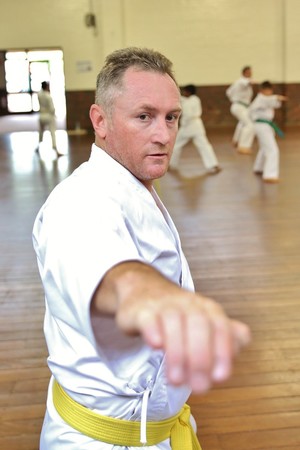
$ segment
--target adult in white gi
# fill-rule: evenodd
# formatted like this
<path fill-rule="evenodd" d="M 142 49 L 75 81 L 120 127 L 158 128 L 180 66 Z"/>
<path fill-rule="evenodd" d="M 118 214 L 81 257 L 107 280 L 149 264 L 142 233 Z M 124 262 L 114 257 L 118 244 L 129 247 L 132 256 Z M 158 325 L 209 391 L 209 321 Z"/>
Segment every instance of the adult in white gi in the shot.
<path fill-rule="evenodd" d="M 261 174 L 264 181 L 271 183 L 277 183 L 279 180 L 279 150 L 275 135 L 277 127 L 273 120 L 275 113 L 275 109 L 280 108 L 283 101 L 287 101 L 287 97 L 273 94 L 273 86 L 269 81 L 265 81 L 260 85 L 260 90 L 258 94 L 251 104 L 249 110 L 251 119 L 254 121 L 255 132 L 259 143 L 259 149 L 255 160 L 253 169 L 255 174 Z"/>
<path fill-rule="evenodd" d="M 196 293 L 174 224 L 152 186 L 153 181 L 166 173 L 177 131 L 180 112 L 180 97 L 170 61 L 158 52 L 146 49 L 130 48 L 118 50 L 110 55 L 98 76 L 95 104 L 91 106 L 90 115 L 96 136 L 89 161 L 81 165 L 74 173 L 55 188 L 38 214 L 33 231 L 33 241 L 45 293 L 46 310 L 44 327 L 49 353 L 48 363 L 52 374 L 40 446 L 40 450 L 93 450 L 136 447 L 144 443 L 154 449 L 200 449 L 189 421 L 188 408 L 181 409 L 192 391 L 206 392 L 212 383 L 227 379 L 230 374 L 234 354 L 250 340 L 247 325 L 229 319 L 217 303 Z M 161 433 L 161 426 L 168 418 L 178 432 Z M 180 442 L 181 430 L 186 434 Z M 184 422 L 175 417 L 179 413 Z M 160 430 L 157 438 L 153 430 Z"/>
<path fill-rule="evenodd" d="M 196 94 L 196 87 L 193 85 L 187 85 L 182 90 L 181 102 L 182 110 L 180 125 L 173 151 L 172 157 L 169 166 L 171 170 L 178 170 L 180 157 L 184 146 L 191 140 L 195 146 L 203 162 L 204 166 L 209 173 L 217 173 L 221 170 L 213 148 L 207 138 L 205 129 L 201 118 L 202 112 L 202 107 L 200 99 Z"/>
<path fill-rule="evenodd" d="M 43 137 L 45 129 L 49 129 L 51 136 L 53 149 L 55 150 L 58 156 L 63 155 L 57 150 L 56 137 L 56 126 L 55 109 L 52 98 L 50 92 L 49 83 L 45 81 L 42 81 L 41 89 L 38 93 L 38 99 L 40 108 L 39 115 L 39 143 L 43 142 Z M 36 149 L 39 151 L 39 148 Z"/>
<path fill-rule="evenodd" d="M 251 149 L 255 135 L 253 124 L 249 116 L 248 108 L 253 96 L 252 79 L 251 80 L 252 71 L 250 66 L 247 66 L 242 69 L 242 76 L 226 89 L 226 94 L 231 103 L 230 112 L 238 121 L 233 136 L 233 145 L 237 147 L 237 151 L 242 154 L 249 154 L 253 150 Z"/>

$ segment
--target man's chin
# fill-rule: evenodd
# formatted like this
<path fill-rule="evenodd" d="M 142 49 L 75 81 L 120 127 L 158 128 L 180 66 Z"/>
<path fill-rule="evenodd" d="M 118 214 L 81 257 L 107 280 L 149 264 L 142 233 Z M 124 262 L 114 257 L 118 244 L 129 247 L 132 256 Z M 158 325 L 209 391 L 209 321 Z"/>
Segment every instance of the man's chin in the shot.
<path fill-rule="evenodd" d="M 167 165 L 163 165 L 159 167 L 157 167 L 151 171 L 151 179 L 154 180 L 162 177 L 163 176 L 164 176 L 168 169 L 168 167 Z"/>

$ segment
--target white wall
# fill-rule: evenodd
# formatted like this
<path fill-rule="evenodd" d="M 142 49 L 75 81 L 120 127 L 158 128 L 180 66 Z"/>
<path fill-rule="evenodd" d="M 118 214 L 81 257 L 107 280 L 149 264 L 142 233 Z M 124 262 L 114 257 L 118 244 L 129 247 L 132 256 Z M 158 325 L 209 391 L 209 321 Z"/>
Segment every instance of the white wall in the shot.
<path fill-rule="evenodd" d="M 150 45 L 163 51 L 174 61 L 178 78 L 181 83 L 193 82 L 197 84 L 226 84 L 236 77 L 242 66 L 250 64 L 254 66 L 254 74 L 259 78 L 271 78 L 275 81 L 280 81 L 282 76 L 281 59 L 282 19 L 282 9 L 281 0 L 186 0 L 179 1 L 169 0 L 153 0 L 144 3 L 141 11 L 140 0 L 125 0 L 125 28 L 126 44 L 133 44 L 137 42 L 142 45 Z M 146 16 L 146 20 L 142 21 L 142 14 Z"/>
<path fill-rule="evenodd" d="M 0 49 L 52 47 L 60 47 L 64 50 L 66 83 L 67 90 L 94 89 L 96 76 L 106 55 L 114 49 L 129 45 L 146 46 L 162 51 L 173 61 L 179 84 L 192 82 L 201 85 L 229 84 L 238 75 L 242 66 L 248 64 L 253 66 L 255 80 L 260 81 L 268 78 L 275 82 L 300 82 L 300 60 L 299 56 L 300 38 L 299 18 L 300 14 L 300 0 L 99 0 L 25 0 L 0 0 Z M 96 14 L 97 30 L 84 26 L 84 15 L 91 10 Z M 88 72 L 79 72 L 77 63 L 81 61 L 92 61 L 92 70 Z"/>
<path fill-rule="evenodd" d="M 55 47 L 61 47 L 64 53 L 66 84 L 66 88 L 70 90 L 90 89 L 94 88 L 96 74 L 103 60 L 101 49 L 92 29 L 85 27 L 84 16 L 89 10 L 89 0 L 28 0 L 24 1 L 16 0 L 0 0 L 0 49 Z M 77 61 L 93 61 L 93 71 L 84 73 L 77 71 Z"/>
<path fill-rule="evenodd" d="M 285 55 L 285 82 L 300 82 L 300 0 L 285 0 L 286 5 L 286 9 L 285 13 L 286 17 L 285 24 L 285 39 L 284 43 Z"/>

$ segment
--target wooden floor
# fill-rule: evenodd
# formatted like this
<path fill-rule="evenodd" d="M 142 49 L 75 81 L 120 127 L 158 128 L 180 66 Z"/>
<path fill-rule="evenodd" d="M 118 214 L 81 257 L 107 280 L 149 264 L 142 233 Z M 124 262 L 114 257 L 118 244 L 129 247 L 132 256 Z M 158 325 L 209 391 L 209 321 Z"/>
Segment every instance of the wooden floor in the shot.
<path fill-rule="evenodd" d="M 184 249 L 198 290 L 218 300 L 232 316 L 246 321 L 252 329 L 253 344 L 237 359 L 233 376 L 227 383 L 216 387 L 206 396 L 192 396 L 190 401 L 199 429 L 199 437 L 204 450 L 300 450 L 300 132 L 290 131 L 281 142 L 281 184 L 267 185 L 251 172 L 254 155 L 244 156 L 236 154 L 230 144 L 231 134 L 228 130 L 208 134 L 224 170 L 216 176 L 205 176 L 201 162 L 192 146 L 184 151 L 180 175 L 168 173 L 156 185 L 180 232 Z M 69 136 L 62 129 L 58 134 L 58 142 L 65 155 L 57 160 L 45 143 L 40 159 L 34 151 L 38 140 L 37 132 L 23 132 L 0 135 L 0 392 L 0 450 L 37 450 L 44 411 L 49 372 L 46 365 L 47 354 L 42 328 L 44 308 L 43 295 L 31 242 L 31 230 L 36 213 L 53 187 L 83 161 L 88 158 L 93 135 Z"/>

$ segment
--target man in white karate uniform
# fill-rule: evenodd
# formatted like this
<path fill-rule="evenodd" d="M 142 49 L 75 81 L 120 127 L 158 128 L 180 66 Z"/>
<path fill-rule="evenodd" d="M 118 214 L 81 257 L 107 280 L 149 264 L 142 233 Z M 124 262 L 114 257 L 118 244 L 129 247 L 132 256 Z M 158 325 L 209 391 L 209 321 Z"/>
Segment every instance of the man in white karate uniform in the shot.
<path fill-rule="evenodd" d="M 226 94 L 231 103 L 230 111 L 233 116 L 238 120 L 233 137 L 233 145 L 237 147 L 237 151 L 242 154 L 251 154 L 253 141 L 255 136 L 253 124 L 249 116 L 248 108 L 253 97 L 252 78 L 252 70 L 250 66 L 247 66 L 242 69 L 242 76 L 237 80 L 226 90 Z"/>
<path fill-rule="evenodd" d="M 43 142 L 43 136 L 46 129 L 49 129 L 51 136 L 52 146 L 58 157 L 63 155 L 57 150 L 56 137 L 56 124 L 55 109 L 53 101 L 50 92 L 50 86 L 48 81 L 42 81 L 41 89 L 38 93 L 38 99 L 40 108 L 39 115 L 39 143 Z M 36 150 L 39 151 L 39 146 Z"/>
<path fill-rule="evenodd" d="M 279 135 L 280 131 L 273 121 L 275 113 L 275 109 L 280 108 L 283 102 L 287 100 L 286 96 L 273 94 L 273 86 L 269 81 L 265 81 L 260 85 L 260 90 L 258 94 L 251 104 L 249 110 L 251 119 L 254 121 L 255 130 L 259 145 L 259 149 L 255 160 L 253 169 L 256 174 L 261 175 L 264 181 L 268 183 L 279 183 L 279 161 L 280 157 L 279 152 L 279 148 L 276 139 L 276 130 Z"/>
<path fill-rule="evenodd" d="M 37 215 L 33 232 L 33 240 L 45 293 L 46 310 L 44 329 L 49 351 L 48 362 L 52 375 L 48 393 L 47 408 L 40 443 L 40 450 L 101 450 L 134 448 L 145 445 L 160 450 L 201 449 L 190 421 L 189 408 L 185 403 L 191 392 L 205 393 L 215 382 L 225 381 L 230 375 L 234 356 L 250 339 L 248 327 L 242 323 L 228 318 L 220 306 L 212 300 L 195 293 L 190 273 L 175 226 L 153 187 L 153 181 L 166 173 L 176 137 L 181 109 L 179 90 L 173 74 L 171 62 L 159 53 L 149 49 L 129 48 L 115 51 L 107 57 L 105 64 L 98 76 L 95 102 L 89 111 L 95 132 L 95 139 L 90 158 L 55 188 Z"/>
<path fill-rule="evenodd" d="M 182 111 L 179 130 L 174 147 L 172 156 L 169 167 L 172 170 L 178 170 L 180 157 L 184 146 L 191 140 L 195 146 L 203 162 L 203 164 L 208 173 L 215 174 L 221 170 L 213 148 L 206 135 L 206 131 L 201 118 L 202 112 L 202 107 L 200 99 L 196 94 L 196 87 L 193 85 L 186 85 L 182 90 L 181 103 Z"/>

